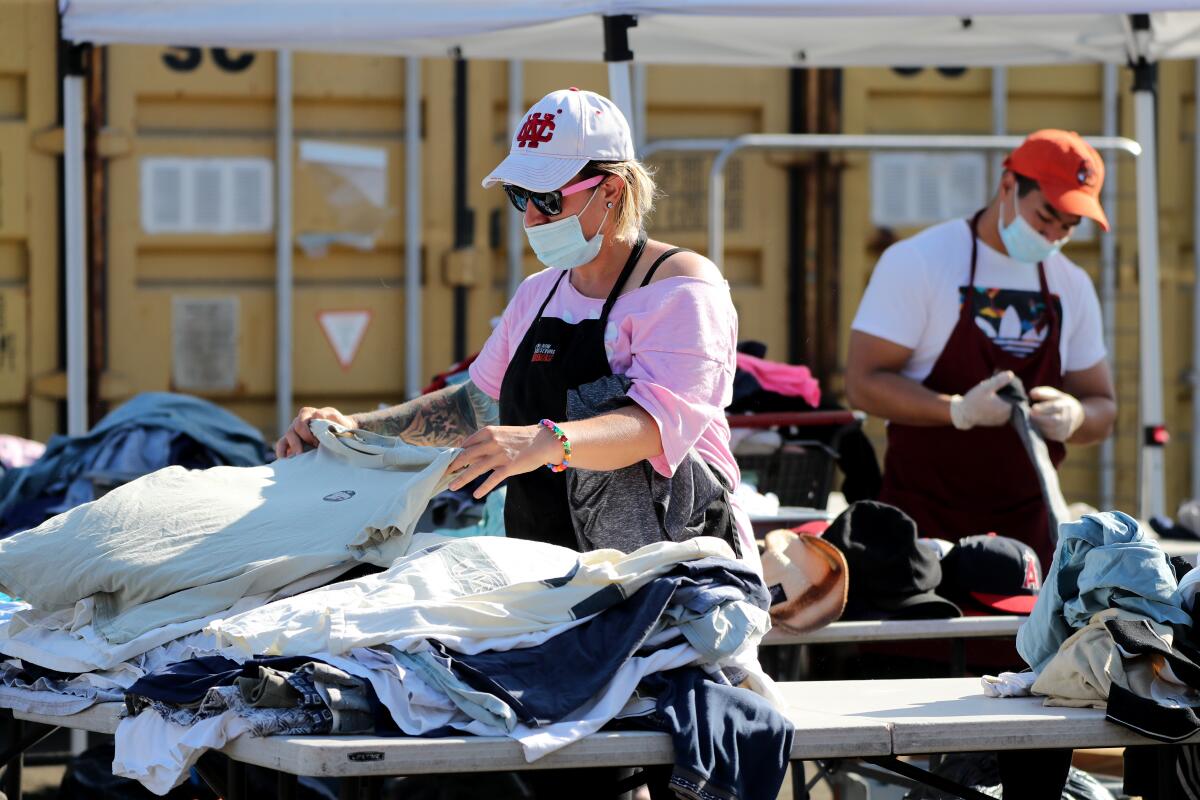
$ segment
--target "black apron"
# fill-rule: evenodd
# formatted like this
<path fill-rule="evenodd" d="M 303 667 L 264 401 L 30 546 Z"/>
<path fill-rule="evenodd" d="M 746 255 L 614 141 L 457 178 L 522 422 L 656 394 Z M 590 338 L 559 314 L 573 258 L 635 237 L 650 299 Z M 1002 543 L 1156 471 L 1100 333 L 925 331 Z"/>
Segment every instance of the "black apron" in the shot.
<path fill-rule="evenodd" d="M 507 367 L 501 386 L 499 401 L 499 424 L 506 426 L 532 426 L 547 418 L 560 423 L 567 418 L 567 391 L 613 374 L 605 351 L 604 336 L 611 310 L 644 251 L 646 240 L 644 233 L 639 238 L 604 304 L 599 318 L 572 323 L 542 316 L 568 271 L 559 275 Z M 505 506 L 506 536 L 539 541 L 578 550 L 582 547 L 576 534 L 569 503 L 566 475 L 543 468 L 508 478 Z M 648 285 L 659 265 L 682 248 L 675 248 L 660 256 L 651 267 L 639 288 Z"/>

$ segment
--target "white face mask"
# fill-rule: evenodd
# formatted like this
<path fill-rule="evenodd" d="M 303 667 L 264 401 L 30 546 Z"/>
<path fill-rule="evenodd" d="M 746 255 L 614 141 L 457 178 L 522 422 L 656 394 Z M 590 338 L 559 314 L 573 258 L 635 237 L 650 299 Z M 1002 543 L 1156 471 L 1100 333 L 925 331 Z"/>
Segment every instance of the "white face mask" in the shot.
<path fill-rule="evenodd" d="M 550 223 L 524 228 L 527 238 L 538 259 L 546 266 L 562 270 L 569 270 L 588 263 L 597 257 L 603 242 L 603 236 L 599 231 L 603 226 L 609 212 L 607 209 L 596 234 L 590 240 L 584 236 L 579 218 L 596 196 L 598 186 L 579 213 Z"/>
<path fill-rule="evenodd" d="M 998 232 L 1009 256 L 1015 260 L 1028 263 L 1036 263 L 1041 262 L 1061 249 L 1069 241 L 1069 235 L 1052 243 L 1036 231 L 1020 213 L 1017 204 L 1017 192 L 1015 188 L 1012 192 L 1014 220 L 1005 227 L 1002 217 L 1002 208 L 997 217 Z"/>

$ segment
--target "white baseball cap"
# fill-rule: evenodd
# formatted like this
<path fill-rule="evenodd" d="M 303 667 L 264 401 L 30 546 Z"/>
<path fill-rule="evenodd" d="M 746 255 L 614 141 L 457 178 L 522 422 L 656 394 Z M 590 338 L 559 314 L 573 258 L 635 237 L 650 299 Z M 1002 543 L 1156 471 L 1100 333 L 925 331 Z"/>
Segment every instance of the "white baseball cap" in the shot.
<path fill-rule="evenodd" d="M 510 183 L 532 191 L 544 192 L 558 189 L 591 161 L 618 161 L 633 160 L 635 155 L 631 132 L 625 117 L 611 100 L 593 92 L 573 88 L 551 92 L 530 108 L 514 135 L 509 154 L 481 183 L 486 188 L 498 183 Z"/>

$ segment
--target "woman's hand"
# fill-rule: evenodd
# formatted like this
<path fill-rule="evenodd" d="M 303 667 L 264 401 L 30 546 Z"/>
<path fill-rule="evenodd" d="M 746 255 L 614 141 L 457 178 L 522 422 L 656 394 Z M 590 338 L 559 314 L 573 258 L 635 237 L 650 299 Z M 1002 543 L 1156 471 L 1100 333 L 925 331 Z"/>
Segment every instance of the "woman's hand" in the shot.
<path fill-rule="evenodd" d="M 278 459 L 294 456 L 303 452 L 305 443 L 314 447 L 318 446 L 318 441 L 309 429 L 309 420 L 320 419 L 328 420 L 348 428 L 358 427 L 352 418 L 331 407 L 320 408 L 302 407 L 286 432 L 275 444 L 275 452 Z"/>
<path fill-rule="evenodd" d="M 492 475 L 472 494 L 477 500 L 482 498 L 508 477 L 530 472 L 549 463 L 560 463 L 563 457 L 563 448 L 549 430 L 540 425 L 524 426 L 487 426 L 469 437 L 463 444 L 463 450 L 451 464 L 448 471 L 463 470 L 449 486 L 456 491 L 490 470 Z"/>

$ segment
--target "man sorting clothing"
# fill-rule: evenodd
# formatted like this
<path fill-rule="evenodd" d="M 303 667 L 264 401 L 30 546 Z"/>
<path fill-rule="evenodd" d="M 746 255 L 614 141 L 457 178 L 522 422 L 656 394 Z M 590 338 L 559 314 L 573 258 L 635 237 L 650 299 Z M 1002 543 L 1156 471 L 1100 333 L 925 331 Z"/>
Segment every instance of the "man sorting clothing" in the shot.
<path fill-rule="evenodd" d="M 1075 132 L 1044 130 L 1032 134 L 1007 158 L 998 190 L 987 206 L 969 218 L 942 222 L 892 246 L 879 259 L 852 325 L 846 374 L 847 394 L 852 405 L 888 420 L 888 442 L 880 501 L 900 507 L 916 520 L 923 535 L 952 539 L 992 531 L 1030 544 L 1047 565 L 1053 554 L 1045 504 L 1035 469 L 1010 421 L 1012 406 L 997 394 L 1017 376 L 1030 391 L 1032 421 L 1048 444 L 1055 469 L 1065 456 L 1065 444 L 1094 444 L 1109 436 L 1117 412 L 1111 375 L 1107 364 L 1097 294 L 1087 273 L 1059 252 L 1084 216 L 1109 229 L 1099 198 L 1105 170 L 1100 155 Z"/>

